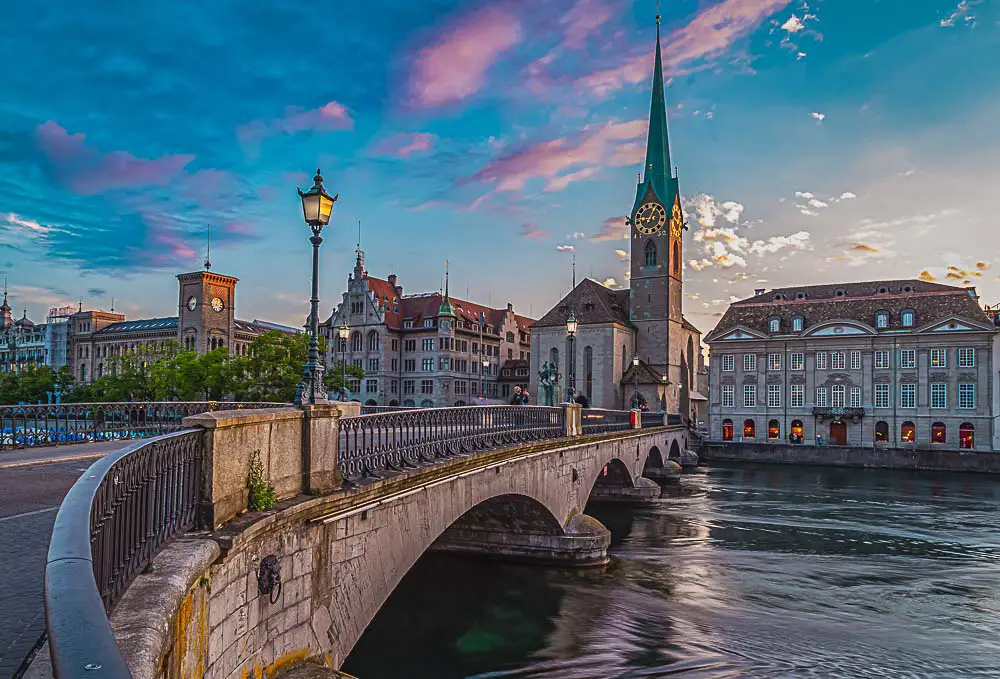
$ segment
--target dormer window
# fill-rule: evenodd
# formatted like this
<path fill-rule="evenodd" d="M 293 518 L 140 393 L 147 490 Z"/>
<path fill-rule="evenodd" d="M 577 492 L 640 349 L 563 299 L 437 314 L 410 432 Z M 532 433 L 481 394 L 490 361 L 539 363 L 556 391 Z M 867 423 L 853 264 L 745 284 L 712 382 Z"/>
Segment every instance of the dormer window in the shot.
<path fill-rule="evenodd" d="M 879 311 L 876 315 L 876 329 L 885 329 L 889 327 L 889 313 L 885 311 Z"/>
<path fill-rule="evenodd" d="M 807 294 L 804 292 L 802 292 L 801 291 L 796 293 L 795 298 L 798 300 L 802 300 L 807 298 Z"/>
<path fill-rule="evenodd" d="M 768 328 L 770 333 L 776 333 L 780 331 L 780 318 L 776 317 L 772 317 L 768 322 Z"/>
<path fill-rule="evenodd" d="M 782 301 L 785 299 L 785 295 L 781 293 L 777 293 L 773 296 L 774 301 Z"/>
<path fill-rule="evenodd" d="M 839 297 L 843 297 L 847 295 L 847 291 L 843 289 L 839 289 L 835 291 L 835 296 L 839 298 Z"/>
<path fill-rule="evenodd" d="M 902 292 L 907 293 L 911 293 L 915 290 L 914 289 L 912 285 L 907 284 L 903 286 L 902 291 Z"/>
<path fill-rule="evenodd" d="M 804 326 L 804 318 L 801 316 L 795 316 L 792 320 L 792 330 L 796 332 L 802 331 Z"/>
<path fill-rule="evenodd" d="M 877 290 L 878 295 L 879 294 L 885 294 L 889 292 L 888 288 L 885 286 L 880 286 Z"/>
<path fill-rule="evenodd" d="M 906 310 L 901 313 L 901 323 L 903 327 L 913 327 L 914 325 L 915 315 L 914 311 L 910 310 Z"/>

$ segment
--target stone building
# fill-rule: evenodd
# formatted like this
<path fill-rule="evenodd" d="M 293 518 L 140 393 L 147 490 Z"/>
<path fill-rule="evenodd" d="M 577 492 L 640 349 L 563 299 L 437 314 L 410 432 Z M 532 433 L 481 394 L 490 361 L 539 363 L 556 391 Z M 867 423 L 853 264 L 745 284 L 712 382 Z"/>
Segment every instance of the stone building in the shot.
<path fill-rule="evenodd" d="M 571 313 L 578 322 L 574 368 L 576 391 L 587 395 L 592 407 L 628 408 L 637 390 L 640 401 L 650 409 L 679 413 L 688 418 L 697 418 L 696 403 L 705 399 L 697 389 L 700 358 L 700 332 L 682 316 L 683 233 L 687 228 L 683 220 L 678 177 L 670 157 L 658 19 L 649 127 L 643 176 L 636 189 L 634 202 L 628 219 L 630 248 L 630 289 L 614 291 L 586 278 L 532 327 L 531 392 L 539 398 L 539 371 L 547 364 L 554 365 L 560 378 L 557 402 L 565 400 L 568 344 L 566 322 Z M 633 357 L 638 357 L 638 366 L 633 365 Z"/>
<path fill-rule="evenodd" d="M 46 336 L 47 328 L 45 324 L 36 324 L 28 318 L 26 310 L 21 318 L 14 320 L 12 316 L 12 310 L 8 302 L 8 295 L 5 289 L 0 310 L 0 372 L 9 373 L 17 373 L 37 366 L 46 365 L 48 354 Z"/>
<path fill-rule="evenodd" d="M 994 360 L 998 330 L 979 303 L 974 288 L 962 288 L 915 280 L 892 280 L 758 290 L 756 296 L 733 303 L 705 340 L 710 347 L 710 435 L 714 440 L 787 441 L 827 445 L 944 447 L 989 450 L 995 446 L 997 413 Z"/>
<path fill-rule="evenodd" d="M 400 405 L 410 407 L 434 407 L 463 405 L 503 399 L 518 379 L 527 387 L 527 377 L 520 374 L 530 354 L 529 331 L 532 320 L 516 314 L 511 304 L 499 310 L 450 297 L 447 282 L 444 293 L 405 294 L 396 274 L 381 279 L 369 276 L 364 267 L 364 255 L 359 248 L 355 265 L 341 303 L 330 318 L 321 325 L 320 333 L 328 339 L 328 369 L 335 369 L 341 358 L 365 371 L 364 384 L 348 384 L 352 398 L 369 405 Z M 349 329 L 349 338 L 342 343 L 337 330 L 345 324 Z M 504 369 L 515 374 L 503 376 Z"/>

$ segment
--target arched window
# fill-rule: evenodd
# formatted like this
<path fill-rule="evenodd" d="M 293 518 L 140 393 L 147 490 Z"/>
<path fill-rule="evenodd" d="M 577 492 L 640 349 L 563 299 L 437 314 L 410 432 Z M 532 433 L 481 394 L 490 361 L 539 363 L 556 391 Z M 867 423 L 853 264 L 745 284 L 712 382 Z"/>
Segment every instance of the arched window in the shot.
<path fill-rule="evenodd" d="M 877 443 L 887 443 L 889 439 L 889 424 L 885 421 L 879 421 L 875 423 L 874 440 Z"/>
<path fill-rule="evenodd" d="M 931 429 L 931 444 L 942 444 L 946 443 L 946 425 L 942 422 L 933 422 Z"/>
<path fill-rule="evenodd" d="M 353 332 L 351 340 L 351 347 L 352 351 L 359 352 L 363 350 L 363 338 L 361 332 Z"/>
<path fill-rule="evenodd" d="M 791 423 L 790 429 L 791 441 L 793 443 L 802 443 L 804 430 L 802 421 L 795 418 Z"/>
<path fill-rule="evenodd" d="M 734 425 L 732 419 L 725 419 L 722 423 L 722 439 L 725 441 L 733 441 Z"/>
<path fill-rule="evenodd" d="M 846 406 L 845 399 L 846 389 L 844 385 L 840 384 L 833 385 L 831 390 L 832 396 L 832 407 L 837 408 L 842 408 Z"/>
<path fill-rule="evenodd" d="M 901 323 L 903 327 L 913 327 L 914 323 L 915 315 L 912 310 L 906 310 L 901 313 Z"/>
<path fill-rule="evenodd" d="M 424 408 L 432 408 L 434 405 L 433 401 L 429 399 L 425 399 L 421 401 L 421 407 Z"/>
<path fill-rule="evenodd" d="M 82 382 L 86 382 L 87 378 L 87 372 L 86 365 L 81 365 L 80 368 L 80 381 Z"/>
<path fill-rule="evenodd" d="M 644 252 L 645 254 L 645 266 L 655 266 L 657 261 L 657 250 L 655 244 L 651 241 L 647 241 Z"/>
<path fill-rule="evenodd" d="M 885 311 L 879 311 L 876 315 L 876 329 L 885 329 L 889 327 L 889 313 Z"/>
<path fill-rule="evenodd" d="M 378 333 L 374 329 L 368 333 L 368 351 L 378 351 L 379 349 L 380 342 Z"/>
<path fill-rule="evenodd" d="M 780 318 L 776 317 L 772 317 L 768 322 L 768 326 L 769 332 L 775 333 L 780 331 Z"/>
<path fill-rule="evenodd" d="M 559 374 L 559 353 L 558 348 L 554 347 L 550 351 L 550 363 L 555 370 L 557 377 Z"/>
<path fill-rule="evenodd" d="M 753 419 L 747 419 L 744 421 L 743 432 L 743 438 L 755 438 L 755 423 Z"/>
<path fill-rule="evenodd" d="M 99 363 L 95 372 L 95 377 L 99 379 L 102 377 L 103 373 L 103 364 Z"/>
<path fill-rule="evenodd" d="M 974 449 L 974 424 L 966 422 L 960 425 L 959 432 L 959 444 L 962 449 Z"/>
<path fill-rule="evenodd" d="M 403 403 L 403 407 L 410 408 L 414 408 L 415 404 L 414 400 L 410 399 L 406 399 Z"/>
<path fill-rule="evenodd" d="M 674 269 L 675 275 L 679 277 L 681 272 L 681 263 L 680 250 L 679 243 L 675 242 L 673 251 Z"/>
<path fill-rule="evenodd" d="M 771 419 L 768 424 L 767 437 L 770 440 L 772 440 L 780 438 L 780 422 L 776 419 Z"/>
<path fill-rule="evenodd" d="M 795 316 L 792 320 L 792 331 L 798 332 L 803 330 L 804 322 L 804 318 L 801 316 Z"/>
<path fill-rule="evenodd" d="M 915 443 L 915 427 L 913 422 L 909 421 L 904 421 L 901 426 L 900 439 L 901 443 Z"/>
<path fill-rule="evenodd" d="M 585 384 L 585 395 L 588 400 L 592 399 L 593 383 L 593 350 L 591 346 L 586 346 L 584 349 L 584 362 Z"/>

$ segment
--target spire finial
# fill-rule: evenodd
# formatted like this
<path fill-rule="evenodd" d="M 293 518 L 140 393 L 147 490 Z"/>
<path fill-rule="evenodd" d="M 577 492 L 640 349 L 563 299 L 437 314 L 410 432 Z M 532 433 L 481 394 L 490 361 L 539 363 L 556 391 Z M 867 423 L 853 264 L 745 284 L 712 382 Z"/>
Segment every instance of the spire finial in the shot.
<path fill-rule="evenodd" d="M 111 303 L 110 312 L 113 313 L 114 313 L 114 307 L 115 299 L 113 296 L 111 299 Z"/>
<path fill-rule="evenodd" d="M 78 312 L 82 313 L 82 299 L 81 297 L 79 301 Z"/>
<path fill-rule="evenodd" d="M 659 11 L 660 2 L 657 0 L 656 5 L 656 14 L 655 19 L 656 17 L 657 34 L 659 33 L 659 29 L 661 18 Z"/>
<path fill-rule="evenodd" d="M 210 270 L 211 266 L 210 258 L 211 248 L 211 226 L 209 223 L 207 226 L 207 244 L 206 257 L 204 262 L 204 266 L 206 271 Z"/>
<path fill-rule="evenodd" d="M 445 299 L 449 301 L 449 263 L 446 259 L 444 263 L 445 267 Z"/>
<path fill-rule="evenodd" d="M 576 256 L 574 251 L 572 258 L 572 289 L 575 289 L 576 285 Z"/>

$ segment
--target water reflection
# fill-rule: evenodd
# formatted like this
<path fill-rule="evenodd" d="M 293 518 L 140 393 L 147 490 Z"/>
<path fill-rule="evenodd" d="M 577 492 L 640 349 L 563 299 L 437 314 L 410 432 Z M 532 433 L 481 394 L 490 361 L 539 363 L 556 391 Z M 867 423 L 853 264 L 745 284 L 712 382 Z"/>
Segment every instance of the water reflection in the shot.
<path fill-rule="evenodd" d="M 362 679 L 480 677 L 608 678 L 613 677 L 933 677 L 998 676 L 1000 618 L 1000 538 L 994 528 L 1000 503 L 995 481 L 989 477 L 920 475 L 890 471 L 736 467 L 711 469 L 708 474 L 688 475 L 656 505 L 644 510 L 588 509 L 612 529 L 614 560 L 607 569 L 595 571 L 542 570 L 434 555 L 423 558 L 393 594 L 344 667 Z"/>

